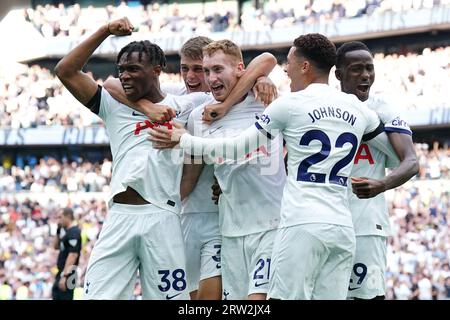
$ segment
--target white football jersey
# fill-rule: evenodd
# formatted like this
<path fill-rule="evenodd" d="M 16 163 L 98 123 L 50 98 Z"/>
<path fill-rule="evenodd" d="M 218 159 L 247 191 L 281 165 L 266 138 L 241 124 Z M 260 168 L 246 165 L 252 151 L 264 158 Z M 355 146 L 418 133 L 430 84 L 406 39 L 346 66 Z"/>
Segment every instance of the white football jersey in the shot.
<path fill-rule="evenodd" d="M 206 165 L 203 169 L 195 187 L 186 199 L 183 200 L 182 205 L 182 213 L 205 213 L 209 212 L 216 213 L 218 212 L 218 207 L 212 200 L 212 191 L 211 187 L 214 182 L 213 173 L 214 175 L 214 169 L 212 165 Z M 212 95 L 209 92 L 202 95 L 203 98 L 200 102 L 197 96 L 195 106 L 202 105 L 201 110 L 199 108 L 194 118 L 194 113 L 188 118 L 187 129 L 191 134 L 195 135 L 194 127 L 200 132 L 208 125 L 202 121 L 202 114 L 204 105 L 216 103 Z M 189 97 L 192 95 L 188 93 L 185 84 L 182 82 L 178 83 L 161 83 L 161 89 L 163 92 L 179 96 L 184 96 Z M 195 96 L 199 95 L 195 93 L 191 94 Z"/>
<path fill-rule="evenodd" d="M 353 222 L 356 236 L 370 235 L 389 236 L 391 231 L 389 220 L 389 215 L 384 193 L 381 193 L 374 198 L 366 199 L 358 199 L 356 195 L 351 191 L 351 185 L 349 185 L 350 209 L 352 213 Z M 390 153 L 375 147 L 370 144 L 363 143 L 360 146 L 354 160 L 354 164 L 351 175 L 355 177 L 369 177 L 373 179 L 383 179 L 386 175 L 386 167 L 394 166 L 398 166 L 398 159 L 393 150 Z M 410 128 L 398 113 L 399 108 L 380 97 L 371 97 L 365 103 L 370 109 L 376 112 L 385 126 L 385 131 L 402 133 L 412 135 Z M 387 140 L 387 146 L 391 145 Z"/>
<path fill-rule="evenodd" d="M 194 104 L 194 108 L 201 105 L 206 105 L 214 103 L 217 103 L 210 92 L 198 92 L 188 93 L 184 83 L 180 82 L 181 83 L 162 83 L 160 86 L 162 91 L 167 94 L 178 96 L 183 96 L 187 98 L 185 99 L 191 100 Z M 157 104 L 163 104 L 162 102 Z"/>
<path fill-rule="evenodd" d="M 219 209 L 212 199 L 212 191 L 211 187 L 214 182 L 214 165 L 205 165 L 195 187 L 186 199 L 184 199 L 182 203 L 182 213 L 218 213 Z M 208 131 L 209 125 L 202 121 L 202 116 L 204 105 L 202 105 L 194 109 L 190 114 L 187 125 L 187 130 L 193 135 L 198 135 L 203 136 Z M 211 100 L 207 104 L 216 102 L 211 95 Z"/>
<path fill-rule="evenodd" d="M 180 96 L 188 94 L 187 89 L 184 83 L 184 82 L 173 83 L 171 82 L 164 82 L 166 83 L 161 83 L 160 86 L 161 90 L 165 93 L 171 94 L 173 95 Z"/>
<path fill-rule="evenodd" d="M 102 89 L 99 116 L 104 122 L 108 133 L 113 160 L 111 187 L 111 193 L 108 201 L 111 206 L 113 196 L 126 190 L 128 186 L 137 191 L 144 199 L 161 208 L 177 213 L 181 211 L 180 186 L 183 159 L 182 151 L 178 149 L 162 150 L 153 149 L 151 141 L 147 140 L 148 134 L 148 129 L 156 125 L 145 116 L 114 99 L 107 91 Z M 169 105 L 178 111 L 176 121 L 186 124 L 189 114 L 195 106 L 196 96 L 200 102 L 205 94 L 201 93 L 181 97 L 168 94 L 159 104 Z M 167 122 L 164 126 L 171 126 Z"/>
<path fill-rule="evenodd" d="M 248 153 L 245 158 L 237 161 L 222 159 L 208 159 L 215 164 L 215 174 L 222 191 L 219 203 L 219 217 L 222 236 L 233 237 L 242 236 L 274 229 L 278 227 L 280 216 L 280 208 L 283 189 L 286 179 L 284 163 L 282 156 L 282 137 L 280 136 L 267 147 L 256 148 Z M 254 123 L 264 110 L 263 105 L 255 100 L 253 95 L 249 92 L 245 100 L 233 106 L 231 110 L 222 118 L 211 124 L 204 136 L 213 138 L 218 137 L 235 137 Z"/>
<path fill-rule="evenodd" d="M 263 133 L 272 138 L 281 132 L 286 142 L 286 147 L 288 151 L 288 168 L 289 176 L 284 190 L 282 206 L 280 227 L 287 227 L 300 224 L 313 223 L 326 223 L 353 227 L 348 201 L 347 188 L 355 154 L 362 139 L 368 140 L 375 137 L 383 131 L 383 127 L 377 115 L 366 107 L 353 95 L 343 93 L 325 84 L 313 83 L 304 90 L 287 94 L 277 99 L 268 107 L 255 125 Z"/>

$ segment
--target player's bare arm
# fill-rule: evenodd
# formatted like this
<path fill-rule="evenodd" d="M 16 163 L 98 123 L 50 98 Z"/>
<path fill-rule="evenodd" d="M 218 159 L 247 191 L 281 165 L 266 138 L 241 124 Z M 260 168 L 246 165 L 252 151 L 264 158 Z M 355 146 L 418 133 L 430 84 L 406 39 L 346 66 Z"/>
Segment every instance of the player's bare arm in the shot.
<path fill-rule="evenodd" d="M 96 81 L 81 70 L 90 57 L 101 43 L 110 35 L 123 36 L 130 35 L 134 28 L 127 18 L 122 18 L 104 25 L 88 38 L 68 53 L 63 59 L 59 61 L 55 68 L 55 73 L 64 85 L 78 101 L 85 105 L 91 100 L 97 91 L 98 87 Z"/>
<path fill-rule="evenodd" d="M 257 89 L 258 95 L 263 103 L 274 99 L 276 95 L 276 88 L 272 83 L 273 87 L 270 84 L 265 77 L 271 72 L 277 63 L 276 57 L 269 53 L 263 53 L 251 61 L 243 75 L 240 78 L 224 102 L 206 106 L 204 110 L 203 121 L 210 123 L 223 117 L 230 109 L 236 103 L 249 91 L 254 87 L 258 79 L 262 82 L 257 87 L 268 91 L 263 93 Z"/>
<path fill-rule="evenodd" d="M 61 227 L 58 227 L 58 228 L 53 244 L 54 249 L 59 250 L 60 248 L 60 238 L 59 233 L 60 229 L 59 228 Z"/>
<path fill-rule="evenodd" d="M 150 120 L 163 123 L 164 122 L 169 121 L 176 116 L 176 111 L 172 108 L 168 106 L 155 104 L 147 99 L 140 99 L 136 101 L 130 101 L 127 97 L 124 91 L 121 83 L 118 78 L 109 77 L 103 84 L 104 88 L 110 93 L 113 98 L 122 103 L 137 111 L 142 113 L 150 119 Z"/>
<path fill-rule="evenodd" d="M 383 179 L 377 180 L 364 177 L 360 177 L 352 178 L 352 191 L 361 199 L 371 198 L 387 190 L 395 188 L 403 184 L 419 172 L 419 165 L 412 141 L 412 137 L 410 135 L 394 132 L 390 132 L 388 136 L 390 142 L 397 155 L 400 160 L 400 165 L 396 168 L 387 176 Z"/>
<path fill-rule="evenodd" d="M 185 163 L 183 166 L 183 172 L 180 187 L 180 192 L 181 200 L 184 200 L 194 189 L 197 183 L 203 169 L 205 163 Z M 193 158 L 189 161 L 194 162 Z"/>

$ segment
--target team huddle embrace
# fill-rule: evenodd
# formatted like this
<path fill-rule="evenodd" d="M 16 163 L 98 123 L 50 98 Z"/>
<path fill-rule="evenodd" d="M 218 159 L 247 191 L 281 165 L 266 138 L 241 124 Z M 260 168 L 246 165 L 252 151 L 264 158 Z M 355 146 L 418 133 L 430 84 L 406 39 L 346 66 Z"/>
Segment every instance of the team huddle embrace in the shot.
<path fill-rule="evenodd" d="M 268 76 L 278 61 L 267 52 L 257 56 L 245 69 L 241 49 L 230 40 L 213 41 L 205 37 L 196 37 L 187 41 L 180 50 L 180 71 L 185 83 L 178 85 L 159 83 L 159 77 L 166 64 L 164 52 L 158 45 L 147 41 L 132 42 L 122 48 L 117 57 L 118 79 L 110 78 L 102 86 L 82 71 L 83 66 L 101 43 L 110 35 L 123 36 L 132 34 L 133 27 L 126 17 L 104 25 L 65 56 L 55 68 L 55 73 L 73 96 L 102 119 L 109 135 L 113 165 L 108 215 L 91 255 L 85 276 L 84 293 L 86 299 L 130 299 L 139 273 L 143 299 L 310 299 L 383 298 L 385 293 L 386 240 L 390 233 L 388 214 L 383 192 L 401 185 L 418 172 L 418 165 L 411 138 L 411 130 L 393 105 L 380 97 L 368 96 L 375 77 L 372 54 L 362 42 L 349 42 L 338 48 L 321 34 L 304 34 L 294 40 L 287 56 L 286 72 L 291 81 L 291 92 L 279 96 Z M 327 84 L 332 66 L 342 87 L 340 92 Z M 386 176 L 385 169 L 389 167 L 393 170 Z"/>

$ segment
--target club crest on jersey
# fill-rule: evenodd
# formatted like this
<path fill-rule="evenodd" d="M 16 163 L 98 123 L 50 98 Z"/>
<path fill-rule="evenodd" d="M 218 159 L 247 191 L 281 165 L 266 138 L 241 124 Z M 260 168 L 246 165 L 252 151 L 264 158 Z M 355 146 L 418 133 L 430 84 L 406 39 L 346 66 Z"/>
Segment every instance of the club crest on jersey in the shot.
<path fill-rule="evenodd" d="M 263 114 L 260 116 L 259 117 L 256 113 L 255 116 L 255 118 L 260 121 L 266 124 L 269 124 L 271 120 L 270 119 L 268 115 L 264 114 Z"/>

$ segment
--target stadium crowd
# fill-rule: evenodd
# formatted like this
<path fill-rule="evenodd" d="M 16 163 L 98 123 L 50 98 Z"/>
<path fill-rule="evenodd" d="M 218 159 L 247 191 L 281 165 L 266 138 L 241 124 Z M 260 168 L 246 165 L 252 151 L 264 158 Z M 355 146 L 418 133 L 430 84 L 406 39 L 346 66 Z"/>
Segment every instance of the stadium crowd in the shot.
<path fill-rule="evenodd" d="M 74 210 L 77 223 L 82 231 L 82 251 L 78 284 L 82 284 L 89 256 L 100 231 L 107 212 L 107 205 L 101 198 L 109 192 L 112 164 L 109 159 L 94 163 L 82 158 L 71 160 L 49 156 L 30 162 L 22 162 L 3 156 L 0 165 L 0 300 L 17 299 L 50 299 L 55 274 L 57 251 L 52 247 L 57 228 L 58 214 L 62 208 L 70 207 Z M 261 7 L 245 6 L 239 26 L 235 2 L 217 0 L 216 8 L 223 6 L 225 14 L 205 9 L 202 15 L 191 16 L 189 12 L 197 12 L 180 4 L 136 6 L 122 2 L 118 7 L 94 8 L 81 8 L 77 5 L 68 7 L 47 5 L 25 10 L 24 17 L 46 37 L 67 36 L 77 37 L 90 32 L 101 23 L 125 15 L 136 21 L 138 32 L 187 32 L 205 33 L 236 30 L 262 30 L 350 18 L 390 11 L 398 12 L 449 4 L 450 0 L 332 0 L 268 1 Z M 450 199 L 448 185 L 450 178 L 450 149 L 416 143 L 416 151 L 421 166 L 419 174 L 405 185 L 387 193 L 393 235 L 388 241 L 387 299 L 450 299 Z M 82 127 L 101 124 L 99 118 L 83 107 L 73 98 L 49 70 L 36 65 L 29 67 L 22 66 L 20 73 L 0 75 L 0 128 L 30 128 L 53 125 Z M 420 53 L 388 54 L 377 53 L 374 59 L 378 77 L 371 92 L 380 92 L 402 101 L 402 105 L 411 110 L 449 105 L 446 88 L 450 73 L 450 47 L 436 49 L 426 48 Z M 289 91 L 289 83 L 280 64 L 272 76 L 280 91 Z M 163 74 L 160 82 L 181 82 L 180 74 Z M 63 193 L 85 195 L 79 198 L 62 197 Z M 75 293 L 75 298 L 82 298 L 82 290 L 79 286 Z M 135 298 L 140 298 L 140 286 L 136 283 Z M 337 79 L 331 82 L 337 86 Z"/>
<path fill-rule="evenodd" d="M 391 221 L 394 236 L 389 238 L 389 242 L 387 255 L 388 259 L 388 269 L 386 277 L 387 283 L 387 299 L 416 299 L 420 300 L 443 299 L 450 299 L 450 232 L 449 225 L 450 214 L 448 210 L 450 203 L 448 184 L 449 180 L 436 180 L 430 183 L 424 184 L 412 183 L 397 189 L 391 195 L 390 207 Z"/>
<path fill-rule="evenodd" d="M 29 191 L 33 193 L 46 192 L 44 193 L 61 192 L 109 192 L 109 185 L 111 177 L 112 162 L 108 159 L 94 163 L 82 158 L 71 161 L 65 159 L 58 159 L 51 157 L 45 157 L 40 159 L 33 164 L 11 164 L 11 159 L 6 156 L 0 169 L 0 193 L 11 193 L 25 191 Z M 421 168 L 417 180 L 445 179 L 450 179 L 450 149 L 435 149 L 429 150 L 427 144 L 416 144 L 416 152 L 421 164 Z"/>
<path fill-rule="evenodd" d="M 103 200 L 78 201 L 68 202 L 63 205 L 51 200 L 45 204 L 35 200 L 26 199 L 19 202 L 15 197 L 9 199 L 5 196 L 0 196 L 0 300 L 15 299 L 51 299 L 51 290 L 56 272 L 56 263 L 57 251 L 52 247 L 57 228 L 57 220 L 58 211 L 63 207 L 70 206 L 74 211 L 76 219 L 82 231 L 82 253 L 80 261 L 80 284 L 88 261 L 89 256 L 99 232 L 106 214 L 106 204 Z"/>
<path fill-rule="evenodd" d="M 27 188 L 22 188 L 20 183 L 4 184 L 5 178 L 11 173 L 15 172 L 14 180 L 20 181 L 24 175 L 16 173 L 27 172 L 30 180 L 42 180 L 52 184 L 52 198 L 58 199 L 58 193 L 68 190 L 64 185 L 65 174 L 78 174 L 80 179 L 77 191 L 91 197 L 85 192 L 92 191 L 101 191 L 105 194 L 106 189 L 97 187 L 90 189 L 89 184 L 84 182 L 87 175 L 96 172 L 106 186 L 110 177 L 111 162 L 105 159 L 103 163 L 77 162 L 67 163 L 51 158 L 39 160 L 34 167 L 0 167 L 0 299 L 47 299 L 51 297 L 51 287 L 53 283 L 57 251 L 52 246 L 57 227 L 57 212 L 68 205 L 74 209 L 76 220 L 82 231 L 83 249 L 80 264 L 79 283 L 82 283 L 89 255 L 97 237 L 106 214 L 106 203 L 102 200 L 70 199 L 66 200 L 46 200 L 39 198 L 39 194 L 26 193 Z M 416 151 L 421 162 L 422 170 L 417 177 L 400 188 L 387 192 L 393 236 L 389 239 L 387 285 L 389 299 L 450 299 L 450 211 L 450 197 L 448 188 L 450 163 L 450 150 L 434 147 L 428 148 L 428 144 L 416 144 Z M 135 293 L 136 300 L 140 297 L 140 287 L 137 282 Z M 80 287 L 75 296 L 81 299 L 82 293 Z M 18 195 L 22 195 L 25 200 L 19 201 Z M 48 192 L 45 185 L 42 192 Z"/>
<path fill-rule="evenodd" d="M 81 127 L 93 125 L 101 125 L 100 119 L 76 101 L 49 70 L 36 65 L 29 67 L 24 66 L 15 74 L 1 74 L 0 79 L 0 127 L 5 128 L 25 128 L 41 126 L 57 125 Z M 411 110 L 441 106 L 450 106 L 446 93 L 447 80 L 450 76 L 450 47 L 433 49 L 425 48 L 420 54 L 411 52 L 404 55 L 398 54 L 385 55 L 380 53 L 375 55 L 374 61 L 377 72 L 376 80 L 372 89 L 373 93 L 381 92 L 385 95 L 399 101 L 401 106 Z M 289 91 L 289 81 L 283 70 L 283 66 L 277 66 L 271 77 L 281 91 Z M 160 79 L 161 83 L 182 81 L 179 74 L 164 74 Z M 332 74 L 331 83 L 338 87 L 338 82 Z M 103 79 L 99 79 L 100 84 Z"/>
<path fill-rule="evenodd" d="M 44 6 L 39 5 L 34 9 L 29 8 L 24 11 L 24 19 L 32 24 L 45 37 L 72 36 L 77 37 L 95 30 L 98 25 L 123 16 L 129 17 L 133 22 L 138 32 L 178 33 L 183 32 L 202 34 L 215 32 L 239 30 L 250 31 L 255 31 L 294 26 L 300 24 L 310 24 L 334 21 L 344 18 L 351 18 L 388 12 L 395 13 L 449 4 L 449 0 L 316 0 L 299 0 L 295 1 L 279 0 L 260 1 L 244 6 L 240 18 L 241 22 L 239 25 L 237 1 L 230 1 L 216 0 L 216 3 L 205 4 L 200 1 L 196 3 L 182 4 L 174 3 L 161 5 L 156 2 L 149 4 L 143 5 L 136 1 L 123 1 L 117 6 L 96 7 L 92 6 L 82 8 L 77 4 L 67 7 L 62 4 L 56 6 L 49 4 Z M 151 1 L 141 1 L 141 3 L 148 3 Z"/>
<path fill-rule="evenodd" d="M 111 178 L 112 161 L 105 159 L 100 163 L 93 163 L 80 158 L 75 161 L 69 161 L 66 159 L 58 160 L 51 157 L 47 157 L 39 159 L 39 162 L 33 165 L 8 165 L 0 168 L 0 192 L 10 192 L 28 191 L 37 193 L 42 192 L 109 192 L 109 185 Z"/>

